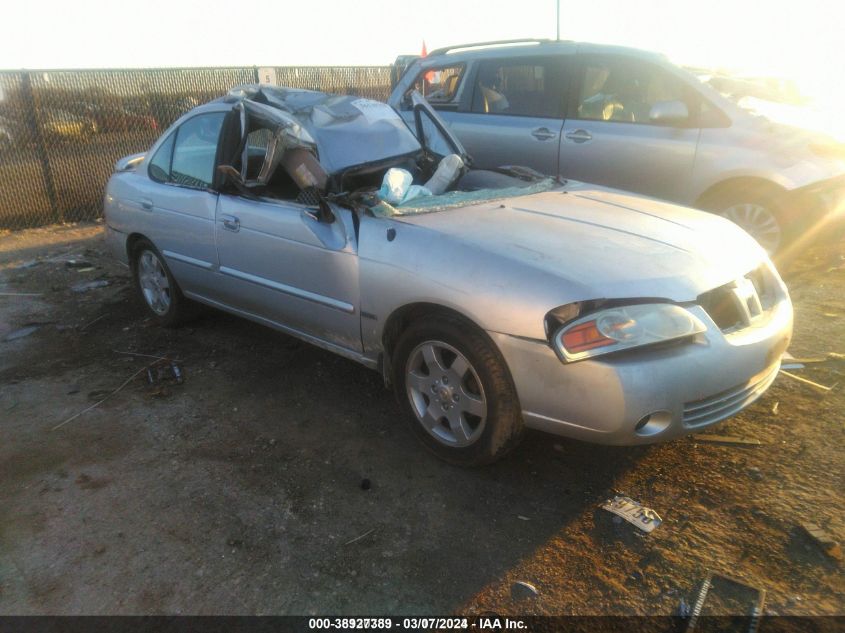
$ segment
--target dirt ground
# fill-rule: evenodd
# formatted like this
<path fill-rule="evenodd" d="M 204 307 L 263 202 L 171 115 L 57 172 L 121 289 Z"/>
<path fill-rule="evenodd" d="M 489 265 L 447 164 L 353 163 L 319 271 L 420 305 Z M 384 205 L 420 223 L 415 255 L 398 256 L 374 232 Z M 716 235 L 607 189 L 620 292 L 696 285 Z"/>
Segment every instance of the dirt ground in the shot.
<path fill-rule="evenodd" d="M 800 615 L 845 613 L 845 588 L 841 565 L 824 554 L 797 526 L 810 520 L 845 542 L 843 475 L 845 361 L 810 363 L 796 374 L 835 388 L 828 393 L 781 375 L 767 394 L 745 412 L 707 432 L 757 439 L 761 445 L 719 445 L 688 438 L 663 445 L 631 449 L 594 446 L 535 433 L 505 462 L 470 471 L 442 464 L 417 444 L 377 373 L 260 326 L 212 311 L 182 330 L 162 330 L 147 321 L 131 292 L 128 272 L 105 255 L 96 223 L 0 234 L 0 614 L 428 614 L 496 612 L 502 614 L 672 614 L 683 599 L 690 603 L 709 569 L 767 590 L 766 613 Z M 786 275 L 796 307 L 796 330 L 791 352 L 798 357 L 845 353 L 845 274 L 839 247 L 811 251 Z M 664 523 L 646 537 L 599 507 L 618 491 L 659 512 Z M 168 374 L 151 386 L 143 369 L 156 360 L 143 355 L 177 358 L 185 378 L 181 385 Z M 518 599 L 511 593 L 516 580 L 533 584 L 538 596 Z M 75 284 L 104 279 L 109 285 L 74 293 Z M 96 403 L 125 382 L 121 391 L 60 427 L 62 422 Z M 83 260 L 92 266 L 69 267 L 66 260 Z M 20 327 L 38 326 L 20 339 Z"/>

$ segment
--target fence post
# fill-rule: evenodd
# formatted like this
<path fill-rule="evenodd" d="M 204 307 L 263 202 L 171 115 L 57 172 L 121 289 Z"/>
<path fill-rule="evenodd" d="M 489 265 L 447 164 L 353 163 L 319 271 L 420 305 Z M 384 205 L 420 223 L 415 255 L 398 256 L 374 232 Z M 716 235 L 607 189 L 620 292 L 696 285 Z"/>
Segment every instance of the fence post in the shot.
<path fill-rule="evenodd" d="M 30 72 L 24 71 L 21 78 L 23 101 L 27 121 L 36 146 L 35 150 L 41 167 L 43 180 L 48 201 L 56 217 L 56 222 L 63 222 L 64 218 L 63 210 L 59 208 L 55 185 L 47 151 L 37 114 L 36 106 L 31 84 Z"/>

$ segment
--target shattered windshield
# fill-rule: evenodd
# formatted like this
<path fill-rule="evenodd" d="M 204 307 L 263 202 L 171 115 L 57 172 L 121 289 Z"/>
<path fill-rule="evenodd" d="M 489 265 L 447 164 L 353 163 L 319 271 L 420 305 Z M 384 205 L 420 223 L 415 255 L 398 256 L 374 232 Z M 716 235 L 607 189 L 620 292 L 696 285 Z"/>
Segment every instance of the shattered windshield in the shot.
<path fill-rule="evenodd" d="M 545 178 L 534 182 L 526 182 L 520 185 L 501 188 L 488 188 L 471 191 L 450 191 L 442 194 L 415 198 L 407 202 L 394 205 L 382 200 L 371 209 L 374 214 L 381 217 L 386 217 L 421 214 L 447 210 L 503 199 L 534 194 L 549 191 L 560 184 L 553 178 Z"/>

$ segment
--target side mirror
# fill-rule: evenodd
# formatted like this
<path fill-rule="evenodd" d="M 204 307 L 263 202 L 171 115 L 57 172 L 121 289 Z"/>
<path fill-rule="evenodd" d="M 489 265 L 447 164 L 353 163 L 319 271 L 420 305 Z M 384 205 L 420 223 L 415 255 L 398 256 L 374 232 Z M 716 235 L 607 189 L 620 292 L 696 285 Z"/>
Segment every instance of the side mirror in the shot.
<path fill-rule="evenodd" d="M 689 119 L 689 112 L 685 102 L 678 100 L 672 101 L 661 101 L 654 103 L 649 112 L 649 118 L 652 123 L 659 123 L 676 124 L 685 121 Z"/>

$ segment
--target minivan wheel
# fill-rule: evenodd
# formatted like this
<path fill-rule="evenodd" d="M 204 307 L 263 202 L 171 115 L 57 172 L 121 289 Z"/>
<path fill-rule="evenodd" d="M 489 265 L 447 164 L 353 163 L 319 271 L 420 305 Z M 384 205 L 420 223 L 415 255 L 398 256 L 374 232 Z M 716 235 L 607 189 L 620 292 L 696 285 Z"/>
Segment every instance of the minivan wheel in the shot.
<path fill-rule="evenodd" d="M 785 247 L 790 240 L 790 234 L 793 229 L 787 220 L 787 215 L 780 199 L 780 192 L 773 188 L 752 184 L 747 186 L 732 186 L 717 190 L 709 194 L 701 201 L 699 206 L 732 221 L 754 238 L 770 256 L 774 256 Z"/>
<path fill-rule="evenodd" d="M 131 265 L 134 284 L 139 297 L 149 314 L 163 326 L 172 327 L 180 324 L 193 315 L 192 306 L 182 294 L 163 257 L 149 241 L 142 239 L 135 243 L 132 249 Z"/>
<path fill-rule="evenodd" d="M 479 465 L 496 461 L 512 450 L 523 436 L 523 424 L 517 395 L 504 359 L 489 339 L 475 327 L 456 317 L 440 316 L 413 322 L 398 340 L 393 359 L 393 381 L 398 399 L 405 410 L 413 431 L 426 447 L 447 462 L 466 466 Z"/>
<path fill-rule="evenodd" d="M 777 216 L 771 207 L 759 202 L 743 202 L 726 207 L 718 214 L 730 220 L 742 228 L 758 242 L 767 252 L 771 256 L 778 252 L 783 242 L 783 229 Z"/>

